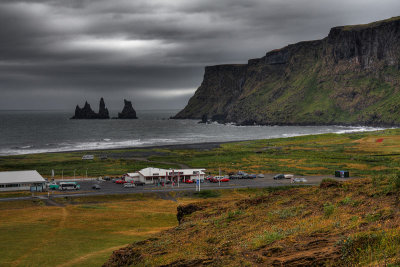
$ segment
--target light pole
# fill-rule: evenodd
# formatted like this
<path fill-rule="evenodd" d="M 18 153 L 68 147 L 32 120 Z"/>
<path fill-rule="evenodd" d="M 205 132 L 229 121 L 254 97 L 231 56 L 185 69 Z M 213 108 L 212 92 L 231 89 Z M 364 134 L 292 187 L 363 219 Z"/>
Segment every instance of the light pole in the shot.
<path fill-rule="evenodd" d="M 86 169 L 86 178 L 88 178 L 88 173 L 87 175 L 88 169 Z"/>
<path fill-rule="evenodd" d="M 74 180 L 76 177 L 75 172 L 76 174 L 76 169 L 74 169 Z"/>

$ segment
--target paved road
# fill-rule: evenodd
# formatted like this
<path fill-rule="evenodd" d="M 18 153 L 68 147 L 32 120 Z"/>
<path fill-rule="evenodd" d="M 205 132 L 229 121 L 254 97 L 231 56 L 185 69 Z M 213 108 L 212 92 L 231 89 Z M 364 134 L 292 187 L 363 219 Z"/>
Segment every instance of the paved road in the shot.
<path fill-rule="evenodd" d="M 151 185 L 139 186 L 132 188 L 125 188 L 120 184 L 116 184 L 109 181 L 104 181 L 100 182 L 96 181 L 81 181 L 77 183 L 81 184 L 81 190 L 77 191 L 66 191 L 62 192 L 56 191 L 50 194 L 51 198 L 70 197 L 76 197 L 100 195 L 123 194 L 135 193 L 158 192 L 185 191 L 195 191 L 195 184 L 185 184 L 181 183 L 179 187 L 170 185 L 162 186 Z M 291 184 L 290 179 L 274 180 L 272 174 L 266 174 L 264 178 L 248 179 L 232 180 L 228 182 L 220 183 L 211 183 L 207 182 L 201 183 L 201 189 L 207 189 L 211 190 L 220 189 L 251 188 L 260 188 L 282 186 Z M 334 176 L 304 176 L 307 180 L 306 185 L 315 185 L 320 183 L 323 178 L 334 178 Z M 12 198 L 0 198 L 0 201 L 28 200 L 33 198 L 31 197 L 14 197 Z M 98 190 L 92 189 L 92 185 L 98 183 L 102 188 Z M 337 181 L 344 181 L 350 179 L 339 178 L 335 178 Z M 37 198 L 47 198 L 47 195 L 41 195 Z"/>

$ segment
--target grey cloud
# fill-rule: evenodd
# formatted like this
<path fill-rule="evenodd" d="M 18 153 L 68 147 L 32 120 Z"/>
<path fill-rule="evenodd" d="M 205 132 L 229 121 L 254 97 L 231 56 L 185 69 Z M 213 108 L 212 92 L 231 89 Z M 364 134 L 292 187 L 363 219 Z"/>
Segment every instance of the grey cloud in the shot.
<path fill-rule="evenodd" d="M 172 106 L 182 107 L 189 97 L 189 92 L 200 85 L 204 66 L 228 63 L 245 63 L 249 59 L 263 56 L 267 51 L 300 41 L 323 38 L 333 26 L 364 23 L 395 16 L 400 7 L 400 1 L 388 0 L 377 1 L 369 0 L 339 0 L 334 2 L 325 0 L 293 0 L 289 1 L 267 0 L 192 0 L 159 1 L 103 0 L 77 0 L 5 1 L 0 2 L 0 109 L 7 107 L 8 103 L 19 99 L 22 107 L 51 107 L 55 101 L 63 100 L 69 106 L 85 97 L 94 99 L 101 95 L 108 95 L 112 105 L 125 95 L 130 95 L 150 107 L 168 106 L 160 97 L 162 89 L 178 101 L 171 100 Z"/>

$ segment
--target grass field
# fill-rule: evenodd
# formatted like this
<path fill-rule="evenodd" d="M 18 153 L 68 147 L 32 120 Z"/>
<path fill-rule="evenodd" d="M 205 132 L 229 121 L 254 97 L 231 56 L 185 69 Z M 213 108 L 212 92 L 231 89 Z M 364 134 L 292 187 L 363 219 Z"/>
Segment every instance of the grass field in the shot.
<path fill-rule="evenodd" d="M 177 201 L 161 199 L 157 194 L 112 195 L 54 199 L 59 206 L 47 206 L 42 200 L 26 201 L 0 202 L 0 266 L 99 266 L 106 262 L 112 252 L 133 242 L 146 239 L 153 235 L 176 226 L 178 222 L 176 216 L 177 206 L 195 202 L 209 201 L 211 198 L 215 201 L 233 201 L 241 198 L 247 194 L 239 191 L 225 192 L 205 192 L 203 194 L 197 195 L 170 193 L 169 197 Z"/>
<path fill-rule="evenodd" d="M 129 243 L 147 238 L 152 234 L 177 225 L 176 212 L 177 202 L 163 200 L 151 195 L 130 195 L 128 196 L 104 197 L 97 197 L 74 199 L 72 204 L 69 200 L 58 200 L 62 206 L 46 206 L 41 200 L 0 203 L 0 266 L 99 266 L 104 263 L 113 251 Z"/>

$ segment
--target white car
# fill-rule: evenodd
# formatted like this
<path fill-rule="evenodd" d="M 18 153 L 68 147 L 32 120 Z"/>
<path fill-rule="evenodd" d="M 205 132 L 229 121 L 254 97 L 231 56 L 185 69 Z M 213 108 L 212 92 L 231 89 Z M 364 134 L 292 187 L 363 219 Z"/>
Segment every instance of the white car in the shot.
<path fill-rule="evenodd" d="M 124 188 L 133 188 L 137 186 L 133 183 L 124 183 Z"/>
<path fill-rule="evenodd" d="M 304 178 L 294 178 L 293 181 L 295 183 L 303 183 L 308 181 Z"/>

